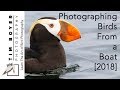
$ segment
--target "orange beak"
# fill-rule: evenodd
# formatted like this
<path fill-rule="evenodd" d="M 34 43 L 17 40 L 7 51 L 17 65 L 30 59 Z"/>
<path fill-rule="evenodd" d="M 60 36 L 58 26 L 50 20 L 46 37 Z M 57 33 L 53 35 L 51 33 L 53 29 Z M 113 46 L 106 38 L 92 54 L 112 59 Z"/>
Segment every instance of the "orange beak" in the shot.
<path fill-rule="evenodd" d="M 81 38 L 81 36 L 80 32 L 76 27 L 69 23 L 63 20 L 61 20 L 59 21 L 61 26 L 61 30 L 59 31 L 58 36 L 60 36 L 61 40 L 65 41 L 66 42 L 70 42 Z"/>

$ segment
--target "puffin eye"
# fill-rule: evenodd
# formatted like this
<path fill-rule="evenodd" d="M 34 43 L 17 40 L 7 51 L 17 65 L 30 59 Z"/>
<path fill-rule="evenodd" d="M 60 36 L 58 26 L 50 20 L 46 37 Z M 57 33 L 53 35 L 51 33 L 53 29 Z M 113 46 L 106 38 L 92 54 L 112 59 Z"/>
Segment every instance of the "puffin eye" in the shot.
<path fill-rule="evenodd" d="M 49 24 L 49 27 L 53 28 L 55 26 L 53 24 Z"/>

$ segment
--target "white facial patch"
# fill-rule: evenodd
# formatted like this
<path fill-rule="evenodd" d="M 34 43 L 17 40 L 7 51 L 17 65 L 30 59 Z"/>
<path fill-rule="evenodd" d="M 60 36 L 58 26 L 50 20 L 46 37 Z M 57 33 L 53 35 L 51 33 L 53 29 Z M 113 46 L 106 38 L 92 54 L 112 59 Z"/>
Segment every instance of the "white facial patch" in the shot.
<path fill-rule="evenodd" d="M 58 38 L 58 35 L 57 35 L 59 32 L 61 28 L 61 26 L 58 19 L 57 20 L 47 19 L 41 19 L 36 21 L 32 24 L 32 25 L 30 29 L 30 31 L 31 33 L 33 29 L 36 24 L 41 24 L 46 27 L 46 28 L 50 33 Z M 54 27 L 50 27 L 51 23 L 53 26 Z"/>
<path fill-rule="evenodd" d="M 47 30 L 53 35 L 57 37 L 57 35 L 59 32 L 61 27 L 58 19 L 57 20 L 47 19 L 44 19 L 40 20 L 37 21 L 39 22 L 40 21 L 40 25 L 41 24 L 46 27 Z M 50 24 L 53 24 L 53 27 L 50 27 Z"/>

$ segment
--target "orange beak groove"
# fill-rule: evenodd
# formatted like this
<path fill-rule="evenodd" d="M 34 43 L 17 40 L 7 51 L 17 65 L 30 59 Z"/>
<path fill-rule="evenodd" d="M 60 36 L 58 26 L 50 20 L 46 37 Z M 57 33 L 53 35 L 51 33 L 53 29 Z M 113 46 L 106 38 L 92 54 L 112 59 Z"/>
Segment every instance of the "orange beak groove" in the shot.
<path fill-rule="evenodd" d="M 59 31 L 58 36 L 60 36 L 61 40 L 66 42 L 70 42 L 81 38 L 81 36 L 80 32 L 76 27 L 69 23 L 63 20 L 61 20 L 59 21 L 61 26 L 61 30 Z"/>

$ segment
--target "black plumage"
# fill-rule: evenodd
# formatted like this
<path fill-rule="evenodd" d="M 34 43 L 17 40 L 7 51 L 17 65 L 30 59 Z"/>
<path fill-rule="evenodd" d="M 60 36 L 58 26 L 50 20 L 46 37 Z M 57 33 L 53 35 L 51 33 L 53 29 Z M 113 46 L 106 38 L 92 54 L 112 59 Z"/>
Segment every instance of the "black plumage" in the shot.
<path fill-rule="evenodd" d="M 60 42 L 60 40 L 56 37 L 50 33 L 48 31 L 44 26 L 40 24 L 36 24 L 33 29 L 31 33 L 30 40 L 30 48 L 26 48 L 25 51 L 25 72 L 28 73 L 37 73 L 46 71 L 62 67 L 66 66 L 66 58 L 64 49 Z"/>

